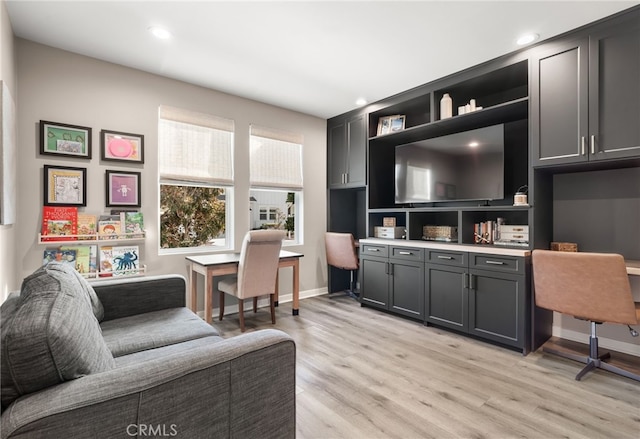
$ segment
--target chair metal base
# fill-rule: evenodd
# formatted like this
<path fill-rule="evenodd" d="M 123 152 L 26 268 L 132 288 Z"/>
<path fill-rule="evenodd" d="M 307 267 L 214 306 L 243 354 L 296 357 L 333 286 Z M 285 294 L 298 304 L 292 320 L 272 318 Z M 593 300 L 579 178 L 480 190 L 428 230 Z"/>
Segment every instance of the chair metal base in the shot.
<path fill-rule="evenodd" d="M 640 381 L 640 375 L 630 371 L 611 364 L 605 361 L 611 358 L 611 354 L 607 352 L 600 354 L 598 346 L 598 339 L 596 335 L 596 322 L 591 322 L 591 332 L 589 348 L 589 355 L 586 356 L 560 349 L 556 349 L 548 346 L 543 346 L 543 351 L 579 362 L 586 363 L 586 366 L 576 375 L 575 379 L 579 381 L 589 372 L 598 368 L 638 381 Z"/>
<path fill-rule="evenodd" d="M 355 271 L 351 270 L 350 275 L 350 284 L 349 289 L 344 290 L 336 292 L 330 293 L 329 294 L 331 299 L 338 297 L 351 297 L 357 300 L 359 300 L 359 295 L 356 291 L 354 287 L 354 272 Z M 344 293 L 342 295 L 334 296 L 332 295 L 340 292 Z"/>

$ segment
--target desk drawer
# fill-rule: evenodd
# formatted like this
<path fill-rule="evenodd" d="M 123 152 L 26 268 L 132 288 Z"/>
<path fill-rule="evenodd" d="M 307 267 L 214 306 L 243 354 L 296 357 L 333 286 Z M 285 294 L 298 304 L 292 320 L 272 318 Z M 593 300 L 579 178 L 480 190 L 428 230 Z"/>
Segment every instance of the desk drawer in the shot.
<path fill-rule="evenodd" d="M 390 258 L 400 259 L 407 260 L 424 261 L 424 253 L 423 249 L 408 247 L 400 247 L 392 246 L 390 251 L 391 251 Z"/>
<path fill-rule="evenodd" d="M 482 254 L 471 254 L 470 267 L 472 268 L 495 271 L 524 274 L 525 270 L 524 263 L 524 258 Z"/>
<path fill-rule="evenodd" d="M 389 256 L 388 255 L 388 246 L 383 245 L 361 244 L 360 249 L 360 257 L 368 255 L 370 256 L 385 257 Z"/>
<path fill-rule="evenodd" d="M 438 250 L 427 250 L 427 262 L 438 264 L 454 266 L 463 267 L 467 267 L 468 256 L 467 252 L 442 251 Z"/>

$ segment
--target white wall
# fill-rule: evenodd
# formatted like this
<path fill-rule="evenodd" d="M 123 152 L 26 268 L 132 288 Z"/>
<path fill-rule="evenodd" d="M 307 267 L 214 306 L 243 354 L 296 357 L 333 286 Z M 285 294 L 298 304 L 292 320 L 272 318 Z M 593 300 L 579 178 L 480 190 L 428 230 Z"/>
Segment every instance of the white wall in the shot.
<path fill-rule="evenodd" d="M 157 119 L 159 106 L 164 104 L 232 119 L 235 123 L 235 245 L 238 250 L 245 232 L 249 229 L 249 161 L 249 126 L 253 124 L 299 133 L 304 136 L 303 167 L 305 181 L 304 198 L 308 214 L 304 215 L 304 244 L 288 249 L 302 252 L 300 286 L 302 292 L 326 289 L 326 269 L 323 240 L 326 223 L 326 120 L 249 100 L 178 81 L 67 52 L 21 39 L 16 40 L 20 103 L 18 110 L 18 211 L 17 240 L 20 244 L 15 252 L 20 280 L 40 265 L 44 247 L 37 243 L 43 201 L 42 176 L 43 164 L 49 164 L 87 168 L 88 203 L 85 212 L 105 212 L 105 169 L 142 171 L 142 210 L 148 235 L 145 243 L 144 258 L 149 274 L 177 273 L 187 275 L 184 255 L 158 255 Z M 44 120 L 93 127 L 92 160 L 39 155 L 38 122 Z M 145 138 L 145 165 L 100 162 L 99 133 L 101 129 L 143 134 Z M 291 292 L 289 270 L 282 270 L 281 291 L 284 295 Z"/>
<path fill-rule="evenodd" d="M 16 225 L 0 225 L 0 303 L 4 301 L 8 293 L 19 288 L 20 277 L 17 269 L 18 263 L 16 257 Z M 7 86 L 17 105 L 16 63 L 15 58 L 14 36 L 4 0 L 0 1 L 0 79 L 7 84 Z"/>

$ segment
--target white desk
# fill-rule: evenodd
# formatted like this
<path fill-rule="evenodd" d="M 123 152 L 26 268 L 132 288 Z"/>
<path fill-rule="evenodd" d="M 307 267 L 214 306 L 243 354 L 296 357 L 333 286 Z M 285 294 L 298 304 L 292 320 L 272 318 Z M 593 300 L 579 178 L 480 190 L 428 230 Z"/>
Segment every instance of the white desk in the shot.
<path fill-rule="evenodd" d="M 206 322 L 210 324 L 212 320 L 213 300 L 213 293 L 214 277 L 224 275 L 237 273 L 240 253 L 235 253 L 231 254 L 219 254 L 195 256 L 190 256 L 186 257 L 190 264 L 190 297 L 189 306 L 192 311 L 196 313 L 197 293 L 197 275 L 201 273 L 204 277 L 204 313 Z M 279 268 L 288 267 L 292 267 L 293 271 L 293 300 L 292 315 L 299 315 L 299 260 L 304 254 L 281 250 L 280 257 Z M 275 301 L 276 307 L 278 303 L 278 279 L 276 276 Z"/>

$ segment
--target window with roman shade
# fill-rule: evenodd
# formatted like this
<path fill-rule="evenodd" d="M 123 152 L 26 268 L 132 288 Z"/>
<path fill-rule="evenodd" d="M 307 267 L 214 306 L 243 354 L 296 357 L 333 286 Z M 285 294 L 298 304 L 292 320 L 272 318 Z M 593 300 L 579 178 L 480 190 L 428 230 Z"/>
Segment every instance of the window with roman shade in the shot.
<path fill-rule="evenodd" d="M 250 150 L 251 228 L 275 228 L 287 231 L 287 238 L 283 244 L 302 244 L 302 206 L 303 174 L 302 157 L 303 139 L 302 135 L 256 125 L 250 125 Z"/>
<path fill-rule="evenodd" d="M 160 191 L 160 228 L 161 234 L 160 245 L 162 249 L 205 247 L 209 249 L 213 246 L 223 249 L 229 248 L 230 204 L 233 191 L 233 154 L 234 122 L 228 119 L 193 111 L 167 106 L 161 106 L 159 111 L 158 160 Z"/>

